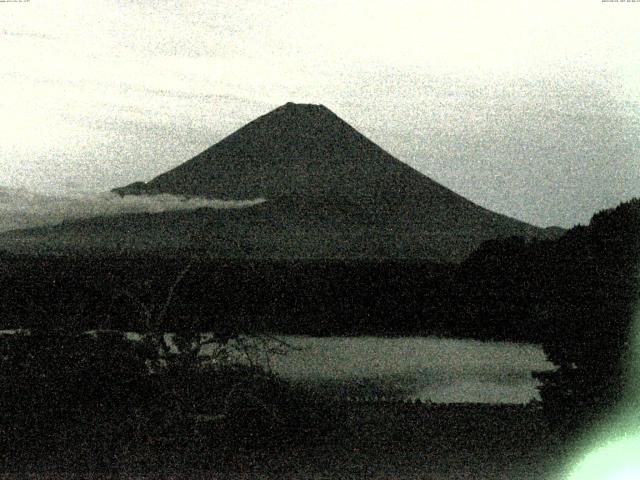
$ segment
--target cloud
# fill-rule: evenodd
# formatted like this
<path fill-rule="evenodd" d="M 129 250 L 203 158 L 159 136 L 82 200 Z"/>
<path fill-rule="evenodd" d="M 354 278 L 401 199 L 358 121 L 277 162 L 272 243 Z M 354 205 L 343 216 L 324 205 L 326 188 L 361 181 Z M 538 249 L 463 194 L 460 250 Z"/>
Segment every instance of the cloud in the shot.
<path fill-rule="evenodd" d="M 128 195 L 123 197 L 109 192 L 99 193 L 77 193 L 61 195 L 44 194 L 21 189 L 0 188 L 0 231 L 19 229 L 58 224 L 64 221 L 101 216 L 110 216 L 125 213 L 139 213 L 146 212 L 155 213 L 173 210 L 186 210 L 206 207 L 217 209 L 244 208 L 263 203 L 265 199 L 231 200 L 220 200 L 200 198 L 188 198 L 168 194 L 154 195 Z"/>
<path fill-rule="evenodd" d="M 0 76 L 3 82 L 0 110 L 12 113 L 0 119 L 0 183 L 51 191 L 70 180 L 95 191 L 154 177 L 193 156 L 247 122 L 288 100 L 325 104 L 395 156 L 481 206 L 536 224 L 570 226 L 588 221 L 593 212 L 639 194 L 640 179 L 637 172 L 640 88 L 637 58 L 640 46 L 635 17 L 617 6 L 576 0 L 527 2 L 523 0 L 472 2 L 436 2 L 373 0 L 365 12 L 356 0 L 316 2 L 248 1 L 225 2 L 109 1 L 61 0 L 54 2 L 31 2 L 31 8 L 19 7 L 0 19 Z"/>

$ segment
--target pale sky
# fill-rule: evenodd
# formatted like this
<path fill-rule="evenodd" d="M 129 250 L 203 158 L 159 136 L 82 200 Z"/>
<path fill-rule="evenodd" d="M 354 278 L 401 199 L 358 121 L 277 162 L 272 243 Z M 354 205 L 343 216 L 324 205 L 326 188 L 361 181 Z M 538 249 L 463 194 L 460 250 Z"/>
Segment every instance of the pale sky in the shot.
<path fill-rule="evenodd" d="M 640 2 L 604 2 L 600 0 L 410 1 L 375 0 L 297 1 L 76 0 L 34 0 L 22 3 L 0 3 L 0 186 L 50 193 L 100 192 L 138 180 L 147 180 L 185 161 L 249 121 L 288 101 L 321 103 L 404 162 L 482 206 L 541 226 L 586 223 L 594 212 L 640 195 Z"/>

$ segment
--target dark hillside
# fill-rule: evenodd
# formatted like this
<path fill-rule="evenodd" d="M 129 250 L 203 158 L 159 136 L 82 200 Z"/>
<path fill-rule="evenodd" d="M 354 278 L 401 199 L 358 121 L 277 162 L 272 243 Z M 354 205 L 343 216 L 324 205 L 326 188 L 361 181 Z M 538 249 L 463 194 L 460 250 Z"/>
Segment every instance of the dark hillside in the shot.
<path fill-rule="evenodd" d="M 369 140 L 325 107 L 317 105 L 299 105 L 289 103 L 258 118 L 190 160 L 146 183 L 138 182 L 114 191 L 120 194 L 170 194 L 234 200 L 266 199 L 264 203 L 252 207 L 227 210 L 206 210 L 140 215 L 130 215 L 72 222 L 55 227 L 0 233 L 0 248 L 16 252 L 109 256 L 123 252 L 167 256 L 183 255 L 189 252 L 213 258 L 290 259 L 353 259 L 372 258 L 460 262 L 485 240 L 513 236 L 556 238 L 561 232 L 556 229 L 542 229 L 488 210 L 469 201 L 398 160 Z"/>
<path fill-rule="evenodd" d="M 216 330 L 263 330 L 301 334 L 381 334 L 435 333 L 440 327 L 435 315 L 446 293 L 450 273 L 446 266 L 426 263 L 365 261 L 247 261 L 171 259 L 158 257 L 124 258 L 37 257 L 4 255 L 1 262 L 0 301 L 4 307 L 1 328 L 62 328 L 75 330 L 94 329 L 144 330 L 144 309 L 158 310 L 165 303 L 169 290 L 186 266 L 191 265 L 176 288 L 174 297 L 161 326 L 166 330 L 184 329 L 205 331 Z"/>

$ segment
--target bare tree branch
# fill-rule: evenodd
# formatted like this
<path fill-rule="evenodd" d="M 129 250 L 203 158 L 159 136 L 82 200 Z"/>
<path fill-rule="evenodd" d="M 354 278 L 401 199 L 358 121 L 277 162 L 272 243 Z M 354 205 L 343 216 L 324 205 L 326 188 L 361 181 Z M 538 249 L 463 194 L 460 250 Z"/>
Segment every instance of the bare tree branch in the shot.
<path fill-rule="evenodd" d="M 165 302 L 162 307 L 156 319 L 157 324 L 160 325 L 164 319 L 166 315 L 168 308 L 172 302 L 177 286 L 179 285 L 192 266 L 194 260 L 192 258 L 183 270 L 179 274 L 171 286 L 167 297 Z"/>

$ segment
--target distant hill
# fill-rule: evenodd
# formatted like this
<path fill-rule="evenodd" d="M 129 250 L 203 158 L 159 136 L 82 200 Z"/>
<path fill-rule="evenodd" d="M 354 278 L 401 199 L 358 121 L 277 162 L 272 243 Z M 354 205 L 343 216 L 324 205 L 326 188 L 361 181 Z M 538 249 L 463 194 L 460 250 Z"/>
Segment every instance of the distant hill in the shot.
<path fill-rule="evenodd" d="M 56 226 L 0 234 L 0 247 L 12 251 L 80 252 L 84 253 L 145 252 L 164 254 L 191 252 L 218 258 L 325 258 L 329 259 L 354 258 L 423 259 L 443 262 L 460 262 L 486 239 L 516 235 L 541 238 L 557 237 L 562 229 L 542 229 L 480 207 L 401 162 L 362 135 L 324 106 L 288 103 L 256 119 L 190 160 L 146 183 L 138 182 L 113 190 L 121 195 L 157 194 L 164 193 L 229 200 L 266 199 L 266 203 L 238 210 L 201 210 L 147 214 L 132 214 L 79 221 Z"/>

